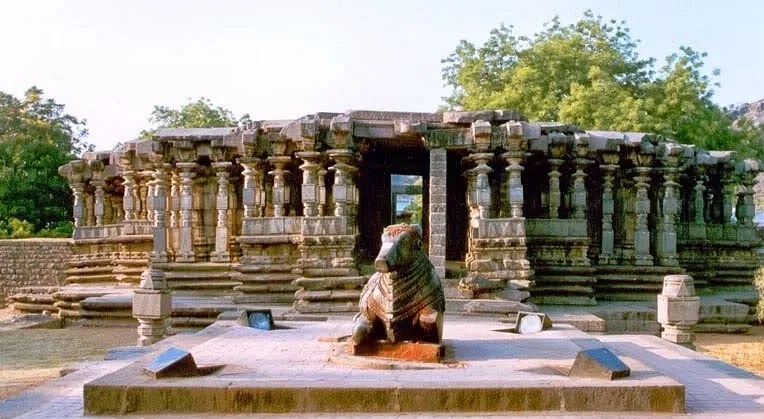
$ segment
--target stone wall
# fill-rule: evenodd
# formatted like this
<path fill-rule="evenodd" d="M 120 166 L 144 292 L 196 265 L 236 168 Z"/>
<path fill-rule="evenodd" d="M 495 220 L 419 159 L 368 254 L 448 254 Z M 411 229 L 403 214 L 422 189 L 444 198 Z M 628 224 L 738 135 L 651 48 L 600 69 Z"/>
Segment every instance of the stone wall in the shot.
<path fill-rule="evenodd" d="M 32 239 L 0 240 L 0 307 L 4 305 L 5 298 L 13 294 L 14 290 L 21 287 L 40 286 L 57 286 L 63 284 L 65 276 L 66 263 L 70 260 L 72 251 L 72 239 L 49 239 L 37 238 Z"/>

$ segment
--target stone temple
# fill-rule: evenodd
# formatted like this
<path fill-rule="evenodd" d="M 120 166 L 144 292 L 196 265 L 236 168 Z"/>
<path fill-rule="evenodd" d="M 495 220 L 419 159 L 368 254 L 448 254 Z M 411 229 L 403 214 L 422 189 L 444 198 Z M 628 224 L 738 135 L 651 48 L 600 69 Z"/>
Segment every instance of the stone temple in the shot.
<path fill-rule="evenodd" d="M 371 260 L 379 252 L 381 230 L 401 217 L 398 198 L 404 194 L 421 198 L 425 247 L 451 298 L 460 297 L 459 276 L 478 278 L 493 289 L 511 286 L 529 290 L 532 302 L 544 304 L 594 305 L 599 300 L 653 300 L 661 290 L 664 274 L 692 274 L 701 293 L 751 284 L 761 242 L 754 223 L 753 187 L 760 168 L 759 161 L 738 159 L 733 152 L 703 150 L 652 134 L 584 130 L 563 123 L 529 122 L 515 111 L 491 111 L 430 113 L 358 111 L 313 114 L 294 120 L 257 120 L 238 127 L 159 130 L 151 139 L 130 141 L 109 152 L 92 152 L 59 168 L 74 193 L 74 255 L 67 271 L 67 284 L 93 283 L 135 286 L 149 265 L 163 273 L 168 288 L 176 292 L 192 290 L 230 297 L 236 304 L 289 303 L 300 313 L 355 311 Z M 403 186 L 390 181 L 396 174 L 421 181 Z"/>

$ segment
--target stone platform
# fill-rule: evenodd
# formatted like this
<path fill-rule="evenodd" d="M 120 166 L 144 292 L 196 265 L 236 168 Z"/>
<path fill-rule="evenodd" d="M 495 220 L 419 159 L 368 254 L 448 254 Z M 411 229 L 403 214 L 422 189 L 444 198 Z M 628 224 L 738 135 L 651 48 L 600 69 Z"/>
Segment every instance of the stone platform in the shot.
<path fill-rule="evenodd" d="M 194 335 L 176 336 L 155 346 L 155 352 L 140 358 L 130 365 L 88 383 L 84 386 L 84 414 L 89 415 L 107 414 L 208 413 L 277 413 L 370 412 L 398 413 L 550 411 L 579 412 L 666 412 L 681 413 L 685 411 L 685 386 L 636 359 L 610 347 L 631 369 L 631 377 L 613 381 L 568 377 L 567 373 L 579 351 L 609 345 L 570 326 L 561 324 L 535 335 L 521 335 L 505 332 L 508 324 L 490 320 L 453 317 L 446 319 L 444 331 L 445 357 L 441 364 L 400 362 L 382 363 L 388 367 L 379 370 L 368 358 L 352 357 L 346 353 L 347 344 L 338 340 L 349 333 L 352 324 L 347 318 L 322 322 L 277 322 L 282 329 L 265 331 L 239 326 L 233 322 L 221 321 Z M 154 380 L 143 373 L 143 369 L 159 352 L 171 345 L 190 351 L 199 366 L 226 364 L 223 369 L 208 376 Z M 346 362 L 349 357 L 356 358 L 358 363 Z"/>

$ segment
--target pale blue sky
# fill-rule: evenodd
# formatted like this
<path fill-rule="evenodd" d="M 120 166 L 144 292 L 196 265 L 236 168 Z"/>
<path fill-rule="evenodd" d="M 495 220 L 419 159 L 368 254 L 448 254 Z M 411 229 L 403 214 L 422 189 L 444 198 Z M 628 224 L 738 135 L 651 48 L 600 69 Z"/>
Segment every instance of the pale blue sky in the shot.
<path fill-rule="evenodd" d="M 249 113 L 253 119 L 295 118 L 318 111 L 343 111 L 348 109 L 435 110 L 447 92 L 441 79 L 441 59 L 449 55 L 461 38 L 480 45 L 501 22 L 514 25 L 518 34 L 531 34 L 541 29 L 542 24 L 558 14 L 564 23 L 575 22 L 587 8 L 607 18 L 625 19 L 634 37 L 641 40 L 640 54 L 661 59 L 685 44 L 708 53 L 707 69 L 719 68 L 721 87 L 716 90 L 716 102 L 727 105 L 764 98 L 764 24 L 764 2 L 752 1 L 540 1 L 246 1 L 242 0 L 194 1 L 25 1 L 5 0 L 0 3 L 0 90 L 19 95 L 32 84 L 44 89 L 48 95 L 67 105 L 67 112 L 88 120 L 89 140 L 100 149 L 110 149 L 116 142 L 132 139 L 148 125 L 147 119 L 155 103 L 178 107 L 189 98 L 204 96 L 238 114 Z"/>

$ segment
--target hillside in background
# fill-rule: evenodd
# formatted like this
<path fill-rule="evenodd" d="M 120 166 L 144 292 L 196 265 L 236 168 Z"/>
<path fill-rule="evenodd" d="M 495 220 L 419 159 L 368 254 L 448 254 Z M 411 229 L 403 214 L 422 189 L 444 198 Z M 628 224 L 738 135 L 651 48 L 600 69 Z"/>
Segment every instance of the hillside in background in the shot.
<path fill-rule="evenodd" d="M 740 106 L 735 108 L 732 112 L 736 118 L 745 117 L 750 119 L 759 125 L 764 123 L 764 99 L 762 99 L 757 101 L 740 105 Z"/>
<path fill-rule="evenodd" d="M 751 119 L 755 124 L 759 125 L 764 124 L 764 99 L 759 99 L 761 100 L 743 104 L 735 108 L 731 113 L 737 118 L 745 117 Z M 757 178 L 758 182 L 754 188 L 755 193 L 754 197 L 756 204 L 756 210 L 757 214 L 764 212 L 764 173 L 760 173 Z M 763 217 L 759 216 L 759 219 L 764 219 Z"/>

